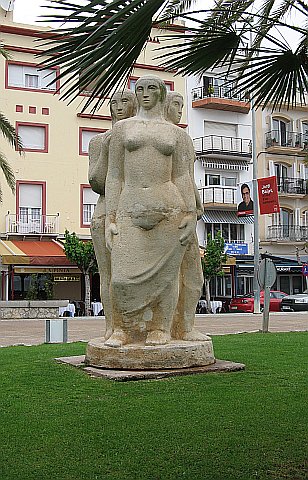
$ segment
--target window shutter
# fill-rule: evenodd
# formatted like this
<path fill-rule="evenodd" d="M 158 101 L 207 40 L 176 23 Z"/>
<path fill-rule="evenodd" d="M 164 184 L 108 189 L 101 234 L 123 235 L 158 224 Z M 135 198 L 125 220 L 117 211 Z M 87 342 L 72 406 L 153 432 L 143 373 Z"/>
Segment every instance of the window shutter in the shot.
<path fill-rule="evenodd" d="M 22 65 L 18 65 L 10 64 L 8 66 L 8 85 L 11 86 L 22 87 L 24 86 L 23 69 Z"/>
<path fill-rule="evenodd" d="M 45 128 L 40 126 L 26 125 L 18 125 L 18 133 L 22 140 L 22 142 L 25 148 L 37 150 L 45 150 Z"/>
<path fill-rule="evenodd" d="M 36 208 L 42 208 L 42 185 L 30 184 L 20 184 L 19 187 L 19 207 Z"/>
<path fill-rule="evenodd" d="M 89 187 L 90 188 L 84 188 L 83 191 L 83 204 L 91 204 L 96 205 L 99 195 L 96 193 Z"/>

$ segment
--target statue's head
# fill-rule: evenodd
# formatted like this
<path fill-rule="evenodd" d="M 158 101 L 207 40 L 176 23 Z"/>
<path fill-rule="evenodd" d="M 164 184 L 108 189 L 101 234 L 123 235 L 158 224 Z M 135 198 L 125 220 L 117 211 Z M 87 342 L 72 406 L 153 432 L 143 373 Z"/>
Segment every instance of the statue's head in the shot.
<path fill-rule="evenodd" d="M 167 94 L 164 111 L 164 115 L 166 120 L 174 124 L 178 124 L 181 120 L 184 103 L 184 100 L 182 95 L 176 92 L 172 91 L 167 93 Z"/>
<path fill-rule="evenodd" d="M 131 117 L 136 115 L 137 107 L 137 103 L 135 94 L 129 90 L 123 90 L 121 91 L 115 92 L 110 101 L 110 110 L 113 123 L 117 122 L 116 121 Z"/>
<path fill-rule="evenodd" d="M 162 79 L 157 76 L 151 75 L 147 75 L 138 79 L 136 83 L 135 90 L 136 95 L 139 106 L 144 108 L 145 110 L 149 110 L 155 106 L 156 106 L 158 102 L 163 105 L 165 101 L 167 92 L 166 87 Z"/>

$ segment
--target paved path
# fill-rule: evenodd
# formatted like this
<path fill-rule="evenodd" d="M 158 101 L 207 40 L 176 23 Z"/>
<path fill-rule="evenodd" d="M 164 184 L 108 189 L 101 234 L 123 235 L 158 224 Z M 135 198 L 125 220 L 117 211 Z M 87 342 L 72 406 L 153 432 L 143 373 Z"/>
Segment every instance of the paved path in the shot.
<path fill-rule="evenodd" d="M 231 334 L 243 332 L 253 332 L 262 329 L 262 314 L 258 315 L 248 314 L 233 313 L 231 314 L 209 315 L 197 315 L 196 322 L 196 326 L 201 332 L 213 335 Z M 0 320 L 0 346 L 7 346 L 19 344 L 34 345 L 43 343 L 45 339 L 45 320 Z M 104 331 L 105 322 L 104 317 L 79 317 L 77 318 L 68 318 L 68 340 L 71 342 L 80 340 L 87 341 L 92 338 L 100 337 Z M 272 332 L 303 331 L 308 331 L 308 312 L 294 313 L 274 313 L 270 314 L 269 329 Z"/>

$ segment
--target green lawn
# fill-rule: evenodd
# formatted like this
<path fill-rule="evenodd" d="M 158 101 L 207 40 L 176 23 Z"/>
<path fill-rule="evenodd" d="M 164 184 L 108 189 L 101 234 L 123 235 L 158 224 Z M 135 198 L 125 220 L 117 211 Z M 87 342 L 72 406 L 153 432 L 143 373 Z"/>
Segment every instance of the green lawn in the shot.
<path fill-rule="evenodd" d="M 46 345 L 30 347 L 12 347 L 0 349 L 1 360 L 0 381 L 0 480 L 81 480 L 108 479 L 165 480 L 169 479 L 210 480 L 302 480 L 307 479 L 307 367 L 308 333 L 283 333 L 279 334 L 248 334 L 213 337 L 216 358 L 246 363 L 245 372 L 200 375 L 124 383 L 91 378 L 76 368 L 54 362 L 53 357 L 83 354 L 86 344 Z"/>

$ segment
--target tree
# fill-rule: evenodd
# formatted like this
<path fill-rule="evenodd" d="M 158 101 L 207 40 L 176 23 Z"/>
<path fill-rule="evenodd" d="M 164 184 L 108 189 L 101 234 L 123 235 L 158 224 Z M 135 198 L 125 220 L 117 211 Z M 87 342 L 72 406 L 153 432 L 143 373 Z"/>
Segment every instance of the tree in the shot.
<path fill-rule="evenodd" d="M 204 278 L 205 286 L 205 294 L 207 305 L 207 313 L 211 313 L 210 296 L 210 283 L 211 279 L 217 276 L 222 277 L 224 273 L 222 266 L 226 262 L 227 256 L 224 252 L 224 241 L 219 230 L 214 238 L 211 237 L 211 234 L 208 234 L 207 243 L 204 256 L 201 260 Z"/>
<path fill-rule="evenodd" d="M 23 152 L 23 146 L 20 137 L 16 133 L 14 128 L 2 112 L 0 112 L 0 131 L 4 138 L 10 143 L 13 148 L 17 147 L 20 154 Z M 3 173 L 8 185 L 12 192 L 15 193 L 15 176 L 13 170 L 8 161 L 5 155 L 0 151 L 0 167 Z M 0 55 L 4 57 L 5 59 L 9 59 L 10 57 L 7 51 L 2 47 L 0 47 Z M 0 184 L 0 202 L 2 202 L 2 190 Z"/>
<path fill-rule="evenodd" d="M 271 104 L 273 108 L 288 107 L 305 103 L 305 94 L 308 89 L 308 39 L 307 28 L 308 6 L 306 0 L 217 0 L 211 9 L 211 1 L 202 0 L 203 8 L 193 9 L 197 2 L 190 0 L 84 0 L 82 6 L 79 0 L 50 0 L 49 7 L 56 11 L 45 20 L 63 23 L 60 29 L 55 29 L 44 54 L 50 57 L 42 63 L 47 67 L 59 65 L 63 67 L 60 77 L 66 87 L 62 94 L 62 99 L 75 98 L 90 83 L 94 85 L 92 92 L 85 103 L 84 110 L 92 104 L 95 111 L 110 93 L 126 81 L 132 67 L 146 43 L 153 26 L 168 26 L 172 37 L 178 43 L 161 47 L 158 52 L 161 64 L 168 70 L 176 69 L 178 73 L 185 75 L 194 74 L 201 75 L 213 68 L 224 68 L 226 78 L 231 73 L 236 79 L 236 90 L 254 97 L 256 106 Z M 193 24 L 182 28 L 182 34 L 171 23 L 176 19 L 183 19 Z M 285 38 L 286 31 L 297 37 L 297 46 L 292 49 Z M 303 19 L 302 24 L 291 17 L 295 15 Z"/>
<path fill-rule="evenodd" d="M 90 241 L 84 241 L 80 240 L 74 232 L 70 234 L 68 230 L 65 231 L 65 238 L 64 251 L 68 259 L 72 262 L 76 264 L 81 271 L 84 277 L 85 285 L 85 295 L 84 299 L 85 305 L 85 311 L 89 314 L 91 307 L 91 293 L 90 274 L 98 271 L 97 263 L 94 250 L 93 243 Z"/>

